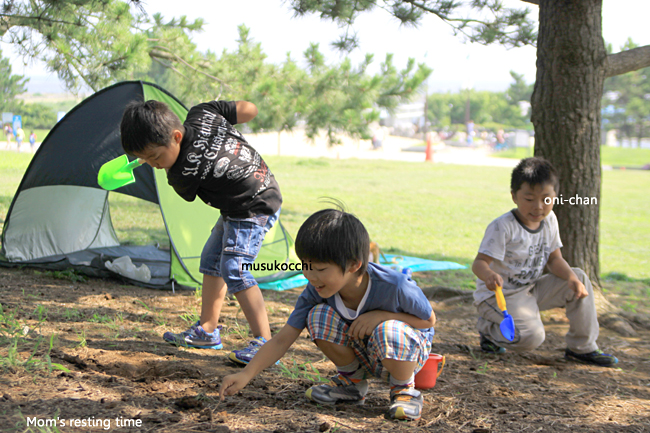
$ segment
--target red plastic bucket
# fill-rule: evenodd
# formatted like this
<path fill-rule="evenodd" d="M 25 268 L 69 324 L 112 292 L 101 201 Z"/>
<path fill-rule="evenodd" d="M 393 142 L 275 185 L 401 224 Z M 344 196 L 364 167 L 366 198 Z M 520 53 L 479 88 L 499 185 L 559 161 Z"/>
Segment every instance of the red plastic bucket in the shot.
<path fill-rule="evenodd" d="M 415 387 L 424 390 L 432 388 L 435 386 L 437 377 L 441 374 L 445 363 L 445 357 L 438 354 L 430 353 L 427 361 L 420 371 L 415 376 Z M 438 371 L 438 365 L 442 365 Z"/>

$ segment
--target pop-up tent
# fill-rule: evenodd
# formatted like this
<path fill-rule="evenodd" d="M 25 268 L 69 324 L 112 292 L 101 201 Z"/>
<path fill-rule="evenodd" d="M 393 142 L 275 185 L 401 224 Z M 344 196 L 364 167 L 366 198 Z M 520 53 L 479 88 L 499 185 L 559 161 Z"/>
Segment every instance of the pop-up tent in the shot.
<path fill-rule="evenodd" d="M 115 191 L 159 205 L 169 240 L 169 250 L 152 246 L 121 245 L 111 219 L 108 191 L 101 189 L 96 181 L 99 168 L 106 162 L 124 154 L 120 143 L 119 126 L 125 106 L 133 100 L 156 100 L 164 102 L 184 121 L 188 110 L 172 95 L 156 85 L 139 81 L 119 83 L 102 90 L 80 103 L 59 122 L 42 143 L 27 169 L 9 209 L 3 228 L 0 265 L 25 265 L 50 269 L 73 269 L 84 274 L 98 276 L 116 275 L 106 269 L 105 262 L 128 255 L 137 267 L 145 263 L 153 275 L 149 283 L 133 283 L 159 288 L 174 287 L 174 283 L 183 287 L 198 287 L 202 278 L 198 270 L 202 248 L 219 216 L 219 212 L 200 201 L 184 202 L 167 183 L 165 172 L 146 165 L 134 170 L 136 182 Z M 279 222 L 267 235 L 257 259 L 258 263 L 284 263 L 297 262 L 291 237 Z M 272 270 L 252 273 L 260 283 L 282 279 L 296 273 Z"/>

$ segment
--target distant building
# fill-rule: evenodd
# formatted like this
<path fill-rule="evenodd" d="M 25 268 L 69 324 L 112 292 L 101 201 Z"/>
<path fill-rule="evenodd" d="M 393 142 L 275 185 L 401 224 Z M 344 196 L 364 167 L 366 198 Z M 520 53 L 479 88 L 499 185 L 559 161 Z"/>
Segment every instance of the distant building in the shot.
<path fill-rule="evenodd" d="M 393 134 L 402 136 L 411 137 L 415 135 L 421 128 L 423 124 L 424 114 L 424 100 L 417 102 L 412 102 L 404 104 L 401 104 L 397 107 L 392 115 L 388 115 L 382 122 L 385 126 L 392 128 Z"/>

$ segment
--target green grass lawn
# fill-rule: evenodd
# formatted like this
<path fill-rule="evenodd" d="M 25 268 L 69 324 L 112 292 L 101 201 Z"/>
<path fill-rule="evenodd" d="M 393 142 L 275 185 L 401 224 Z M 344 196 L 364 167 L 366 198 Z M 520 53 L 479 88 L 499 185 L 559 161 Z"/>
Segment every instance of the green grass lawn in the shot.
<path fill-rule="evenodd" d="M 365 224 L 372 238 L 384 249 L 427 258 L 456 261 L 466 265 L 471 264 L 488 223 L 513 207 L 508 190 L 510 169 L 491 167 L 477 167 L 384 161 L 309 159 L 268 156 L 266 160 L 278 179 L 284 198 L 282 221 L 294 237 L 302 222 L 313 212 L 327 206 L 319 198 L 330 197 L 342 200 Z M 650 188 L 650 173 L 643 171 L 604 171 L 601 209 L 601 270 L 604 274 L 615 272 L 634 278 L 650 278 L 650 203 L 646 193 Z M 117 194 L 111 194 L 111 213 L 118 235 L 123 242 L 139 243 L 166 242 L 161 220 L 154 205 Z M 0 222 L 4 222 L 10 202 L 32 155 L 3 152 L 0 161 Z"/>
<path fill-rule="evenodd" d="M 11 151 L 2 151 L 0 154 L 0 223 L 4 224 L 8 209 L 15 193 L 32 156 L 32 154 L 18 153 Z"/>
<path fill-rule="evenodd" d="M 650 163 L 650 149 L 624 148 L 601 146 L 601 161 L 603 165 L 633 167 L 640 167 Z M 520 159 L 532 156 L 532 149 L 520 147 L 492 153 L 491 156 L 507 158 Z"/>

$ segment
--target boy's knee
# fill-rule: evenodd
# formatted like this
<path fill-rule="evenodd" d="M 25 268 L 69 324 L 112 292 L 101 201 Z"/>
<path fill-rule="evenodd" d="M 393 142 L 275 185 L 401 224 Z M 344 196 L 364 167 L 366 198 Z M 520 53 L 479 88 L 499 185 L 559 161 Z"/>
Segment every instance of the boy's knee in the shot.
<path fill-rule="evenodd" d="M 586 282 L 589 281 L 589 277 L 588 276 L 582 269 L 578 268 L 571 268 L 581 282 L 586 285 Z"/>
<path fill-rule="evenodd" d="M 338 323 L 341 319 L 337 312 L 332 307 L 327 304 L 319 304 L 311 309 L 307 317 L 307 329 L 311 336 L 319 335 L 326 328 L 331 328 L 334 321 Z"/>
<path fill-rule="evenodd" d="M 242 262 L 241 257 L 236 255 L 224 254 L 221 261 L 220 270 L 221 275 L 228 287 L 228 293 L 233 294 L 251 287 L 257 285 L 257 283 L 249 270 L 242 267 Z"/>
<path fill-rule="evenodd" d="M 535 349 L 541 345 L 545 340 L 545 331 L 543 327 L 537 327 L 539 328 L 532 329 L 524 333 L 519 333 L 519 340 L 512 348 L 513 350 L 518 352 L 531 351 Z"/>
<path fill-rule="evenodd" d="M 403 343 L 404 339 L 408 339 L 410 335 L 404 328 L 407 325 L 403 322 L 396 320 L 389 320 L 381 323 L 376 327 L 370 336 L 370 339 L 376 342 L 384 342 L 390 346 Z"/>
<path fill-rule="evenodd" d="M 593 294 L 593 289 L 589 276 L 582 269 L 578 268 L 571 268 L 576 275 L 578 279 L 582 282 L 586 289 L 588 294 L 588 298 L 592 300 L 594 299 Z"/>

